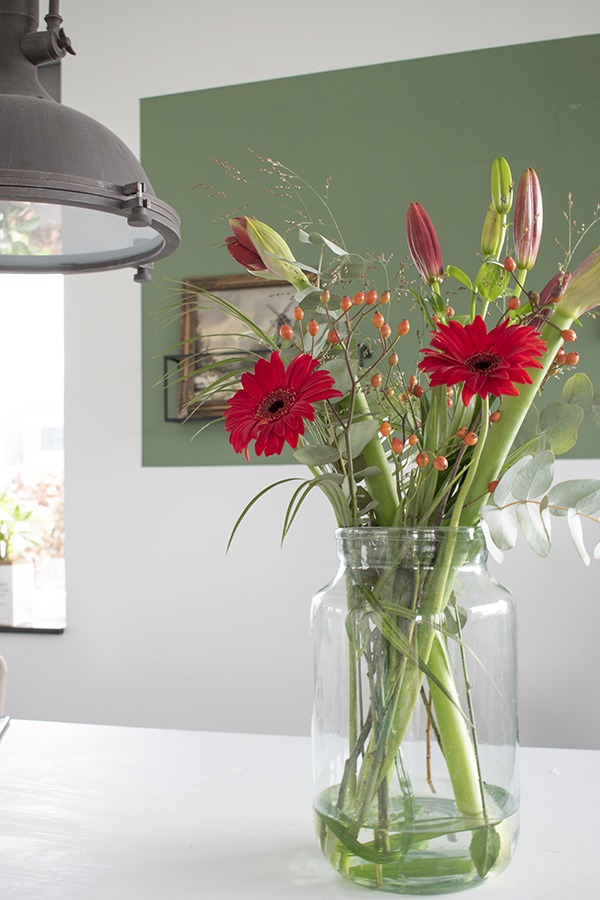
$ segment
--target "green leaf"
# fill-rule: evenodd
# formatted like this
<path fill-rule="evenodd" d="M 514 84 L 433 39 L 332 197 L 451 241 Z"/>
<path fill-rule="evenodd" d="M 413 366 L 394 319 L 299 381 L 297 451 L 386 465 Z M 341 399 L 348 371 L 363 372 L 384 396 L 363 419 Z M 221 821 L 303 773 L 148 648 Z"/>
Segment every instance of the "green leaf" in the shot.
<path fill-rule="evenodd" d="M 480 877 L 485 877 L 497 861 L 501 846 L 500 837 L 496 829 L 493 825 L 488 825 L 479 829 L 474 834 L 470 846 L 471 857 Z"/>
<path fill-rule="evenodd" d="M 513 443 L 513 447 L 517 448 L 525 444 L 533 441 L 538 437 L 540 432 L 539 425 L 539 411 L 535 405 L 531 405 L 528 410 Z M 532 450 L 536 445 L 531 445 Z"/>
<path fill-rule="evenodd" d="M 580 406 L 558 401 L 548 404 L 540 413 L 540 427 L 548 440 L 552 451 L 557 455 L 565 452 L 573 446 L 576 441 L 578 428 L 584 417 L 584 410 Z"/>
<path fill-rule="evenodd" d="M 460 269 L 452 265 L 448 265 L 446 268 L 446 272 L 449 277 L 453 277 L 472 292 L 473 292 L 473 285 L 468 275 Z"/>
<path fill-rule="evenodd" d="M 382 474 L 380 468 L 376 466 L 368 466 L 358 471 L 354 471 L 354 478 L 356 482 L 366 478 L 376 477 Z"/>
<path fill-rule="evenodd" d="M 517 506 L 516 512 L 517 519 L 528 543 L 532 550 L 540 557 L 546 557 L 549 553 L 551 546 L 550 538 L 543 520 L 540 508 L 537 504 L 524 503 Z"/>
<path fill-rule="evenodd" d="M 345 395 L 349 394 L 352 388 L 354 373 L 349 371 L 347 362 L 345 356 L 340 356 L 331 360 L 326 360 L 324 364 L 324 368 L 334 379 L 336 388 L 341 391 Z"/>
<path fill-rule="evenodd" d="M 569 509 L 567 515 L 567 520 L 570 533 L 576 549 L 580 557 L 586 566 L 590 566 L 590 557 L 586 549 L 584 542 L 582 524 L 579 515 L 575 509 Z"/>
<path fill-rule="evenodd" d="M 515 480 L 519 473 L 523 468 L 532 458 L 529 454 L 522 457 L 512 466 L 507 470 L 501 478 L 494 492 L 494 502 L 499 507 L 504 506 L 512 497 L 512 488 Z"/>
<path fill-rule="evenodd" d="M 515 546 L 518 532 L 516 523 L 510 511 L 504 508 L 500 509 L 494 506 L 489 505 L 484 507 L 482 511 L 482 516 L 488 527 L 492 540 L 497 547 L 502 550 L 510 550 Z"/>
<path fill-rule="evenodd" d="M 591 414 L 594 404 L 594 391 L 592 382 L 586 374 L 582 373 L 578 373 L 571 376 L 564 385 L 562 393 L 562 401 L 566 403 L 574 404 L 582 408 L 585 416 Z"/>
<path fill-rule="evenodd" d="M 551 513 L 556 516 L 567 516 L 567 508 L 579 509 L 579 504 L 587 498 L 596 494 L 600 489 L 600 481 L 596 479 L 576 479 L 558 483 L 549 492 L 548 499 Z M 552 507 L 564 507 L 564 509 L 557 509 Z"/>
<path fill-rule="evenodd" d="M 313 288 L 315 287 L 310 287 L 297 292 L 294 299 L 300 304 L 305 311 L 311 311 L 317 309 L 321 304 L 321 292 Z"/>
<path fill-rule="evenodd" d="M 352 460 L 361 454 L 364 449 L 371 440 L 378 432 L 378 422 L 372 419 L 365 419 L 365 420 L 353 422 L 350 426 L 348 432 Z"/>
<path fill-rule="evenodd" d="M 483 299 L 488 302 L 498 299 L 505 291 L 510 278 L 510 273 L 502 266 L 493 262 L 486 262 L 480 268 L 476 281 L 476 289 Z"/>
<path fill-rule="evenodd" d="M 350 279 L 359 278 L 363 276 L 365 271 L 365 262 L 359 263 L 347 263 L 342 266 L 342 273 L 345 278 Z"/>
<path fill-rule="evenodd" d="M 511 490 L 512 496 L 518 500 L 535 499 L 546 493 L 553 484 L 554 455 L 551 451 L 546 450 L 541 452 L 528 461 L 520 470 L 514 479 Z"/>
<path fill-rule="evenodd" d="M 339 461 L 339 451 L 334 447 L 327 445 L 314 445 L 302 447 L 296 450 L 294 455 L 298 462 L 308 466 L 320 466 Z"/>
<path fill-rule="evenodd" d="M 302 481 L 302 479 L 297 477 L 291 477 L 272 483 L 258 493 L 246 506 L 236 521 L 227 545 L 226 552 L 228 552 L 235 535 L 241 523 L 252 506 L 265 494 L 277 486 L 294 481 Z"/>

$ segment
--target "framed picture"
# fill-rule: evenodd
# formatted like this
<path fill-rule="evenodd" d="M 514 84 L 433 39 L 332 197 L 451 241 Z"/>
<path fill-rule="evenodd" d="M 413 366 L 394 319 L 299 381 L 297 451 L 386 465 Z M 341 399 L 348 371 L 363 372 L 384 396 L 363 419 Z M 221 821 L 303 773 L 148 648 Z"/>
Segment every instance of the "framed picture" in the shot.
<path fill-rule="evenodd" d="M 178 419 L 182 420 L 219 418 L 226 410 L 226 401 L 237 389 L 239 382 L 225 392 L 221 391 L 202 401 L 198 394 L 225 375 L 239 370 L 241 375 L 245 369 L 241 363 L 227 364 L 211 372 L 199 372 L 206 363 L 248 354 L 250 367 L 254 366 L 255 354 L 268 355 L 268 350 L 251 335 L 246 335 L 243 324 L 198 294 L 201 289 L 207 290 L 225 299 L 250 317 L 268 334 L 278 336 L 280 325 L 293 322 L 293 314 L 295 289 L 288 282 L 261 279 L 248 274 L 186 279 L 182 297 L 180 338 Z"/>

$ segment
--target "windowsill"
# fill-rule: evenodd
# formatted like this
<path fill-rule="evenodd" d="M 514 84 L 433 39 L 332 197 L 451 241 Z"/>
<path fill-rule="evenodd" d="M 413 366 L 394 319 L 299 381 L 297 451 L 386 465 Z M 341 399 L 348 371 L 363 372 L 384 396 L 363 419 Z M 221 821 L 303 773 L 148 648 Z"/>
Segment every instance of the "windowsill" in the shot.
<path fill-rule="evenodd" d="M 65 610 L 66 606 L 66 596 L 64 590 L 38 590 L 35 595 L 32 624 L 24 624 L 16 626 L 8 625 L 0 625 L 0 633 L 52 634 L 61 634 L 65 632 L 66 626 Z"/>

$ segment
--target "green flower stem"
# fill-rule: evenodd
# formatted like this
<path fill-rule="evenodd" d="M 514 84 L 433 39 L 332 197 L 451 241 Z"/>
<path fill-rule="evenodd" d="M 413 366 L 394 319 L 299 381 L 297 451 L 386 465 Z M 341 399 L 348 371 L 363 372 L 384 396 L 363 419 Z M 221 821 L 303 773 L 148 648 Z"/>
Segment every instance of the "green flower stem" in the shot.
<path fill-rule="evenodd" d="M 515 274 L 516 286 L 512 296 L 516 296 L 518 298 L 520 295 L 524 286 L 527 275 L 527 269 L 518 269 Z"/>
<path fill-rule="evenodd" d="M 541 360 L 543 369 L 529 369 L 532 379 L 532 385 L 519 385 L 519 395 L 504 397 L 501 408 L 502 416 L 499 422 L 493 426 L 493 440 L 487 444 L 483 451 L 472 480 L 460 521 L 460 525 L 473 525 L 478 522 L 481 509 L 488 499 L 488 485 L 499 476 L 523 421 L 539 390 L 561 344 L 561 331 L 571 326 L 573 318 L 558 306 L 548 324 L 543 328 L 541 335 L 549 349 Z"/>
<path fill-rule="evenodd" d="M 374 511 L 378 526 L 392 526 L 399 503 L 394 477 L 378 435 L 375 435 L 362 451 L 367 466 L 376 466 L 380 471 L 380 475 L 367 477 L 365 481 L 367 489 L 372 498 L 378 501 L 378 505 Z M 372 418 L 372 414 L 364 394 L 361 389 L 357 386 L 355 398 L 355 414 Z"/>
<path fill-rule="evenodd" d="M 445 646 L 439 634 L 436 634 L 432 644 L 429 660 L 429 666 L 436 675 L 445 690 L 443 691 L 431 680 L 429 685 L 436 713 L 438 727 L 458 809 L 463 815 L 477 817 L 485 812 L 483 795 L 479 777 L 476 753 L 469 734 L 469 725 L 458 710 L 456 704 L 460 707 L 460 701 L 453 678 Z"/>

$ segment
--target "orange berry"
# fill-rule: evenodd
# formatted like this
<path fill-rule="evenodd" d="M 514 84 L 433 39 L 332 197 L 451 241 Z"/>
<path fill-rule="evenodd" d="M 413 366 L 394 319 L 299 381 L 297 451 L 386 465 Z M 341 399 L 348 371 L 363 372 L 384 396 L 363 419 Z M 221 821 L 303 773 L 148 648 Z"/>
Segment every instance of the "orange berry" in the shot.
<path fill-rule="evenodd" d="M 354 306 L 355 305 L 360 305 L 364 303 L 365 301 L 365 293 L 361 291 L 354 294 L 353 299 Z"/>
<path fill-rule="evenodd" d="M 335 344 L 339 342 L 340 338 L 338 332 L 337 332 L 333 329 L 331 329 L 328 333 L 327 337 L 327 341 L 331 344 Z"/>
<path fill-rule="evenodd" d="M 447 318 L 453 318 L 455 315 L 455 310 L 452 306 L 448 306 L 446 310 L 446 314 Z"/>
<path fill-rule="evenodd" d="M 489 493 L 493 493 L 499 483 L 499 480 L 494 480 L 489 483 L 488 487 L 488 491 Z"/>
<path fill-rule="evenodd" d="M 379 430 L 382 436 L 386 437 L 390 435 L 392 431 L 392 427 L 389 421 L 383 421 L 380 426 Z"/>
<path fill-rule="evenodd" d="M 468 432 L 464 437 L 464 442 L 469 446 L 474 446 L 478 441 L 478 435 L 474 432 Z"/>
<path fill-rule="evenodd" d="M 375 373 L 370 379 L 371 385 L 375 388 L 381 387 L 380 386 L 382 382 L 382 375 L 379 373 Z"/>
<path fill-rule="evenodd" d="M 396 353 L 392 353 L 388 358 L 388 362 L 391 367 L 392 365 L 392 367 L 397 365 L 399 361 L 399 357 Z"/>
<path fill-rule="evenodd" d="M 519 308 L 521 304 L 520 300 L 517 296 L 513 296 L 508 299 L 507 305 L 510 310 L 515 310 Z"/>
<path fill-rule="evenodd" d="M 561 331 L 561 335 L 565 342 L 572 342 L 577 340 L 577 335 L 575 331 L 571 329 L 566 329 Z"/>
<path fill-rule="evenodd" d="M 390 302 L 391 297 L 391 293 L 388 289 L 380 295 L 379 302 L 384 305 Z"/>
<path fill-rule="evenodd" d="M 310 336 L 316 336 L 319 330 L 319 324 L 314 320 L 310 320 L 307 326 L 307 330 Z"/>
<path fill-rule="evenodd" d="M 579 361 L 579 354 L 576 352 L 570 352 L 566 354 L 565 361 L 566 365 L 571 366 L 576 365 Z"/>
<path fill-rule="evenodd" d="M 365 299 L 366 305 L 372 305 L 376 303 L 378 298 L 377 290 L 371 290 L 366 293 Z"/>
<path fill-rule="evenodd" d="M 330 292 L 330 291 L 326 289 L 326 290 L 322 291 L 320 298 L 323 304 L 326 305 L 329 303 L 331 297 Z"/>
<path fill-rule="evenodd" d="M 418 442 L 418 438 L 416 434 L 411 434 L 408 439 L 408 442 L 411 446 L 415 446 Z"/>
<path fill-rule="evenodd" d="M 424 388 L 420 385 L 415 385 L 413 389 L 413 394 L 415 398 L 420 399 L 424 394 Z"/>
<path fill-rule="evenodd" d="M 395 454 L 399 455 L 403 452 L 404 446 L 403 441 L 398 437 L 392 438 L 391 445 L 392 449 Z"/>
<path fill-rule="evenodd" d="M 304 312 L 302 308 L 300 307 L 296 307 L 293 312 L 294 316 L 294 317 L 297 321 L 301 321 L 304 317 Z"/>
<path fill-rule="evenodd" d="M 513 272 L 516 268 L 516 262 L 511 256 L 507 256 L 504 261 L 504 267 L 506 271 Z"/>
<path fill-rule="evenodd" d="M 418 383 L 418 379 L 415 375 L 411 375 L 409 378 L 408 384 L 409 388 L 414 388 L 414 386 Z"/>
<path fill-rule="evenodd" d="M 293 336 L 293 328 L 289 324 L 285 324 L 280 327 L 279 332 L 280 336 L 285 340 L 292 340 Z"/>
<path fill-rule="evenodd" d="M 566 353 L 561 349 L 556 355 L 554 360 L 557 365 L 561 366 L 565 364 L 566 360 Z"/>
<path fill-rule="evenodd" d="M 438 325 L 440 322 L 440 318 L 436 315 L 434 314 L 432 317 L 432 321 L 434 325 Z"/>
<path fill-rule="evenodd" d="M 395 393 L 394 389 L 391 387 L 387 387 L 384 392 L 387 397 L 392 397 L 396 394 Z"/>
<path fill-rule="evenodd" d="M 346 313 L 352 306 L 352 301 L 349 296 L 345 295 L 340 299 L 340 308 Z"/>
<path fill-rule="evenodd" d="M 416 458 L 416 462 L 419 467 L 423 467 L 427 466 L 429 461 L 429 455 L 425 452 L 419 452 Z"/>
<path fill-rule="evenodd" d="M 502 413 L 498 410 L 494 411 L 490 415 L 489 419 L 490 423 L 495 423 L 499 421 L 501 417 Z"/>
<path fill-rule="evenodd" d="M 456 434 L 456 437 L 460 438 L 464 438 L 468 431 L 469 430 L 465 427 L 460 427 L 462 428 L 459 428 Z"/>
<path fill-rule="evenodd" d="M 410 330 L 410 323 L 407 319 L 403 319 L 398 326 L 398 335 L 405 336 Z"/>
<path fill-rule="evenodd" d="M 375 312 L 372 317 L 372 323 L 375 328 L 379 329 L 384 325 L 385 321 L 383 314 L 380 312 Z"/>
<path fill-rule="evenodd" d="M 450 408 L 453 406 L 453 401 L 449 396 L 447 399 L 447 407 Z"/>
<path fill-rule="evenodd" d="M 384 339 L 388 339 L 391 335 L 391 327 L 386 322 L 380 329 L 380 334 L 383 340 Z"/>
<path fill-rule="evenodd" d="M 435 468 L 439 471 L 445 471 L 448 467 L 448 461 L 446 457 L 442 456 L 438 456 L 434 458 L 433 464 Z"/>
<path fill-rule="evenodd" d="M 451 397 L 454 395 L 454 391 L 453 387 L 447 387 L 447 394 L 450 398 Z"/>

